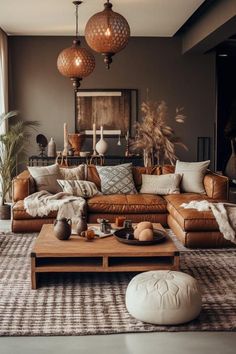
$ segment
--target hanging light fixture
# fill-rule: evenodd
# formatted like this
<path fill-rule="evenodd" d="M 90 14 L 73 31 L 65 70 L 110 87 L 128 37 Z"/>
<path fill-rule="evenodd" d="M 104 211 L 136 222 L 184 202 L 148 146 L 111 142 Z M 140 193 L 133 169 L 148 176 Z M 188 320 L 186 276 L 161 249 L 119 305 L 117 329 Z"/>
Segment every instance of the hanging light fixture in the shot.
<path fill-rule="evenodd" d="M 94 51 L 104 54 L 104 61 L 108 70 L 112 61 L 112 56 L 120 51 L 127 45 L 130 34 L 130 28 L 128 23 L 126 19 L 121 15 L 117 13 L 112 10 L 112 5 L 108 0 L 104 5 L 104 11 L 97 13 L 90 18 L 86 26 L 85 31 L 85 37 L 88 44 Z"/>
<path fill-rule="evenodd" d="M 76 7 L 76 35 L 74 40 L 72 46 L 63 50 L 59 55 L 57 61 L 57 67 L 60 73 L 64 76 L 71 78 L 75 91 L 77 91 L 80 86 L 80 81 L 85 77 L 91 74 L 95 67 L 95 60 L 93 55 L 87 49 L 80 46 L 80 42 L 78 32 L 78 7 L 83 1 L 73 1 L 73 3 Z"/>

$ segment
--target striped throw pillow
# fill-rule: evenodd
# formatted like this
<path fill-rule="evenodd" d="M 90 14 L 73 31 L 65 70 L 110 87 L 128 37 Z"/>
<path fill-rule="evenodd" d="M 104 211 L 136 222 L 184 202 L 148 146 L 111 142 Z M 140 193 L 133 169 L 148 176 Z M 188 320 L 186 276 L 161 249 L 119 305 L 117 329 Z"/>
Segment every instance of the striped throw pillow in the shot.
<path fill-rule="evenodd" d="M 94 183 L 93 182 L 78 180 L 57 180 L 57 181 L 62 188 L 64 192 L 71 194 L 74 196 L 89 198 L 99 194 L 101 194 Z"/>

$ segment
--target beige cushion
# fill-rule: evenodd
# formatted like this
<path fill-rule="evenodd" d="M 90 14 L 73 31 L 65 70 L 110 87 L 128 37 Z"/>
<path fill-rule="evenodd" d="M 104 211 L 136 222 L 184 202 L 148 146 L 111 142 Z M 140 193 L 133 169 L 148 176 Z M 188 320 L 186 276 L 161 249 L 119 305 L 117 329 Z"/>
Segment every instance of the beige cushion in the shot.
<path fill-rule="evenodd" d="M 85 180 L 85 166 L 86 165 L 82 164 L 78 166 L 73 168 L 61 168 L 60 166 L 60 172 L 63 177 L 63 179 L 68 180 Z"/>
<path fill-rule="evenodd" d="M 140 192 L 140 193 L 155 194 L 163 195 L 174 194 L 178 194 L 180 193 L 179 186 L 181 179 L 182 176 L 179 174 L 168 174 L 157 176 L 159 175 L 153 175 L 143 174 L 142 177 L 142 186 Z"/>
<path fill-rule="evenodd" d="M 36 167 L 28 167 L 28 169 L 36 184 L 36 187 L 37 191 L 45 190 L 51 193 L 57 193 L 62 191 L 62 190 L 57 181 L 57 180 L 62 178 L 59 167 L 57 164 L 53 164 L 55 165 Z"/>
<path fill-rule="evenodd" d="M 72 194 L 72 195 L 81 197 L 88 198 L 92 197 L 98 194 L 101 194 L 94 183 L 93 182 L 76 180 L 58 180 L 59 185 L 61 186 L 64 192 Z"/>
<path fill-rule="evenodd" d="M 129 284 L 126 293 L 126 306 L 129 313 L 138 320 L 154 324 L 163 325 L 173 325 L 180 324 L 191 321 L 198 316 L 201 310 L 201 293 L 197 281 L 191 276 L 182 272 L 163 270 L 151 271 L 139 274 L 134 277 Z"/>
<path fill-rule="evenodd" d="M 201 162 L 184 162 L 177 160 L 176 164 L 175 173 L 182 174 L 181 187 L 181 191 L 184 192 L 197 193 L 204 194 L 206 193 L 204 188 L 203 181 L 205 174 L 210 163 L 210 160 Z"/>

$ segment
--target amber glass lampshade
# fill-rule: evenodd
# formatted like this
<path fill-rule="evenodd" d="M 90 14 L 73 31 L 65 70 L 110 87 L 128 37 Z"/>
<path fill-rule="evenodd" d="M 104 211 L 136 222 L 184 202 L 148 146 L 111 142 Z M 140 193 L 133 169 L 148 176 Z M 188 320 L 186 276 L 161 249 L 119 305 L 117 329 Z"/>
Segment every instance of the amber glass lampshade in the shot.
<path fill-rule="evenodd" d="M 59 55 L 57 61 L 57 67 L 60 73 L 64 76 L 71 78 L 73 83 L 76 90 L 80 85 L 80 81 L 85 77 L 91 74 L 95 67 L 95 60 L 93 55 L 85 48 L 80 47 L 80 40 L 74 40 L 72 46 L 63 50 Z"/>
<path fill-rule="evenodd" d="M 95 59 L 93 55 L 87 49 L 80 46 L 80 41 L 78 37 L 78 7 L 83 1 L 77 0 L 72 2 L 76 7 L 76 35 L 74 40 L 72 46 L 63 50 L 59 55 L 57 61 L 57 67 L 60 73 L 64 76 L 71 78 L 75 91 L 77 91 L 80 85 L 80 81 L 85 77 L 92 73 L 95 67 Z"/>
<path fill-rule="evenodd" d="M 86 25 L 85 32 L 85 37 L 88 44 L 94 51 L 101 53 L 105 56 L 104 61 L 108 69 L 112 61 L 112 56 L 120 51 L 127 45 L 130 34 L 130 28 L 128 23 L 124 17 L 118 13 L 114 12 L 112 9 L 112 5 L 108 0 L 104 5 L 104 10 L 96 14 L 91 17 Z"/>

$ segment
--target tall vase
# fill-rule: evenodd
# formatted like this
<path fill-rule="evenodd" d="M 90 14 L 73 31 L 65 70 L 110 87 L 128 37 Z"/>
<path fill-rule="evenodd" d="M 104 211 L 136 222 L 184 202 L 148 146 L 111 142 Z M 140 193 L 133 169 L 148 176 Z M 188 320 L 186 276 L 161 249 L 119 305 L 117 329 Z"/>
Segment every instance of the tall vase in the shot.
<path fill-rule="evenodd" d="M 231 155 L 228 161 L 224 172 L 226 176 L 227 176 L 232 180 L 236 180 L 236 139 L 234 138 L 235 139 L 231 139 L 231 148 L 232 150 Z"/>
<path fill-rule="evenodd" d="M 100 140 L 97 142 L 96 146 L 96 150 L 99 155 L 103 155 L 107 152 L 108 148 L 108 143 L 104 140 L 103 135 L 103 126 L 101 126 L 100 135 Z"/>

